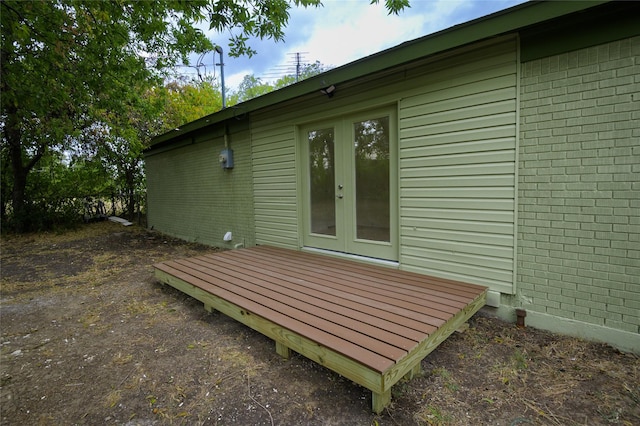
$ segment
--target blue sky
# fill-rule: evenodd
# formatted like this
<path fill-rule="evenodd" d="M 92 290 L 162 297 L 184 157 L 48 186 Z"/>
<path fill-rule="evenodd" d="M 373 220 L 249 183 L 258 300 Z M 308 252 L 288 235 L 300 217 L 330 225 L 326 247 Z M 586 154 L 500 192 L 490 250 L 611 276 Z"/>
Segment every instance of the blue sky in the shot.
<path fill-rule="evenodd" d="M 380 0 L 379 5 L 370 5 L 370 0 L 323 0 L 323 7 L 307 9 L 292 7 L 284 41 L 276 42 L 269 40 L 251 40 L 249 45 L 259 53 L 251 58 L 230 58 L 227 54 L 227 34 L 209 32 L 208 35 L 213 42 L 223 47 L 225 59 L 225 84 L 228 90 L 236 90 L 245 75 L 252 74 L 266 81 L 283 74 L 287 66 L 293 67 L 295 52 L 301 52 L 304 64 L 319 61 L 324 65 L 332 67 L 340 66 L 397 45 L 482 16 L 520 4 L 524 0 L 410 0 L 411 6 L 397 16 L 388 14 L 384 6 L 384 0 Z M 213 67 L 213 53 L 208 53 L 203 59 L 207 74 L 219 77 L 219 67 Z M 192 68 L 183 68 L 184 73 L 196 77 L 196 71 Z M 214 62 L 219 63 L 218 54 Z"/>

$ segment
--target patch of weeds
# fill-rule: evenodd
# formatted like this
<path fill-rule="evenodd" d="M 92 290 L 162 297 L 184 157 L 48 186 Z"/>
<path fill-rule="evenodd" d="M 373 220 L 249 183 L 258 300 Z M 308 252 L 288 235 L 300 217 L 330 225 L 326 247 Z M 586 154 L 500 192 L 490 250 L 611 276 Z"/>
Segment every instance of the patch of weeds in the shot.
<path fill-rule="evenodd" d="M 234 350 L 230 348 L 227 350 L 223 351 L 218 354 L 218 361 L 226 365 L 230 365 L 231 369 L 243 369 L 251 377 L 253 377 L 257 371 L 259 364 L 251 355 L 245 352 Z"/>
<path fill-rule="evenodd" d="M 133 360 L 133 355 L 129 354 L 124 355 L 120 352 L 114 356 L 112 360 L 113 363 L 117 365 L 123 365 L 127 364 Z"/>
<path fill-rule="evenodd" d="M 95 254 L 93 258 L 95 269 L 99 270 L 103 270 L 120 264 L 121 262 L 120 256 L 114 253 L 103 253 L 99 254 Z"/>
<path fill-rule="evenodd" d="M 445 388 L 452 392 L 457 392 L 459 389 L 459 385 L 455 381 L 451 373 L 445 367 L 440 367 L 433 370 L 432 374 L 441 378 L 443 382 Z"/>
<path fill-rule="evenodd" d="M 451 378 L 451 374 L 446 368 L 442 367 L 438 367 L 432 371 L 432 374 L 436 376 L 441 377 L 446 380 Z"/>
<path fill-rule="evenodd" d="M 109 408 L 113 408 L 114 407 L 120 402 L 122 397 L 121 395 L 121 391 L 119 390 L 114 390 L 108 394 L 105 401 L 105 407 Z"/>
<path fill-rule="evenodd" d="M 196 341 L 187 345 L 187 349 L 190 350 L 196 349 L 199 348 L 205 348 L 209 345 L 208 344 L 207 342 L 200 341 Z"/>
<path fill-rule="evenodd" d="M 425 409 L 423 413 L 419 416 L 421 421 L 429 425 L 436 426 L 452 424 L 453 420 L 452 416 L 445 413 L 438 407 L 432 405 L 428 405 Z"/>
<path fill-rule="evenodd" d="M 620 411 L 617 409 L 607 410 L 597 409 L 597 411 L 602 418 L 606 423 L 616 424 L 619 423 L 620 419 Z"/>
<path fill-rule="evenodd" d="M 510 386 L 518 377 L 517 372 L 512 366 L 503 364 L 501 364 L 494 367 L 495 371 L 495 374 L 501 383 L 506 386 Z"/>
<path fill-rule="evenodd" d="M 495 400 L 491 398 L 485 397 L 481 399 L 481 402 L 483 402 L 489 405 L 491 405 L 495 404 Z"/>
<path fill-rule="evenodd" d="M 153 316 L 159 313 L 163 308 L 162 304 L 151 304 L 146 302 L 146 301 L 135 299 L 129 301 L 126 306 L 125 309 L 129 315 L 133 316 L 142 315 L 149 315 Z"/>
<path fill-rule="evenodd" d="M 96 313 L 89 313 L 84 317 L 83 317 L 80 321 L 84 327 L 94 327 L 100 320 L 100 314 Z"/>
<path fill-rule="evenodd" d="M 516 349 L 512 355 L 511 358 L 512 362 L 517 370 L 523 370 L 528 368 L 528 360 L 526 354 L 522 353 L 521 351 Z"/>
<path fill-rule="evenodd" d="M 505 362 L 494 365 L 492 376 L 506 386 L 511 386 L 514 382 L 523 383 L 526 381 L 529 360 L 525 353 L 517 349 L 509 356 L 511 357 Z"/>

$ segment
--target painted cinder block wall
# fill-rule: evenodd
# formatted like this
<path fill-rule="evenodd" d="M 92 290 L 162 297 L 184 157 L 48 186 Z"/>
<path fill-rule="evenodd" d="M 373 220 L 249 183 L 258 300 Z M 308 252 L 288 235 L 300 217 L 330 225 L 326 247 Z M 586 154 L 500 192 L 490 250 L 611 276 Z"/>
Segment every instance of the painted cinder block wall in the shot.
<path fill-rule="evenodd" d="M 226 145 L 234 151 L 234 168 L 225 170 L 219 165 L 219 154 L 225 147 L 225 139 L 221 131 L 213 135 L 211 129 L 207 129 L 194 136 L 183 140 L 165 149 L 156 149 L 145 156 L 147 175 L 148 227 L 169 235 L 189 241 L 230 249 L 240 244 L 247 246 L 255 245 L 255 231 L 253 209 L 253 192 L 251 162 L 251 150 L 248 127 L 245 122 L 244 128 L 230 129 Z M 232 241 L 223 241 L 224 234 L 228 231 L 232 232 Z"/>
<path fill-rule="evenodd" d="M 610 342 L 622 348 L 640 351 L 640 187 L 640 36 L 522 63 L 519 155 L 518 204 L 517 294 L 512 298 L 503 295 L 503 301 L 527 311 L 527 323 L 538 327 Z"/>

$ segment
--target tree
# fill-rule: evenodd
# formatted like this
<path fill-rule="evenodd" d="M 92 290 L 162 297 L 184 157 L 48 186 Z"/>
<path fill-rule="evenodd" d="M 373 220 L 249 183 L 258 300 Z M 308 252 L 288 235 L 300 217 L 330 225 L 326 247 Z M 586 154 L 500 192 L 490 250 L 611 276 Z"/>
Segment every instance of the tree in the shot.
<path fill-rule="evenodd" d="M 164 0 L 127 2 L 66 0 L 36 1 L 4 0 L 0 4 L 1 37 L 0 62 L 2 69 L 0 106 L 0 120 L 2 164 L 10 169 L 10 180 L 3 174 L 2 185 L 11 184 L 11 213 L 16 230 L 26 230 L 30 214 L 27 184 L 30 173 L 49 152 L 64 152 L 81 131 L 104 118 L 103 111 L 109 111 L 108 117 L 120 117 L 132 112 L 126 101 L 135 97 L 136 90 L 157 86 L 163 71 L 179 62 L 188 63 L 188 53 L 210 51 L 214 46 L 195 25 L 208 19 L 211 28 L 221 32 L 229 30 L 229 55 L 255 54 L 247 43 L 250 37 L 282 39 L 291 6 L 319 6 L 320 0 L 255 0 L 251 1 L 217 0 L 196 0 L 184 1 Z M 407 0 L 385 0 L 388 10 L 393 13 L 402 8 Z M 9 211 L 3 201 L 3 214 Z"/>
<path fill-rule="evenodd" d="M 212 80 L 205 79 L 204 81 L 195 81 L 175 80 L 165 84 L 164 86 L 154 88 L 152 95 L 158 99 L 162 104 L 162 110 L 159 116 L 159 128 L 156 134 L 162 133 L 220 110 L 222 107 L 222 98 L 219 85 Z"/>
<path fill-rule="evenodd" d="M 299 75 L 289 74 L 291 75 L 286 75 L 274 82 L 274 89 L 278 89 L 293 84 L 297 82 L 314 76 L 322 73 L 330 69 L 330 68 L 324 65 L 318 61 L 314 63 L 310 64 L 304 64 L 301 68 Z"/>
<path fill-rule="evenodd" d="M 270 37 L 281 40 L 290 5 L 282 0 L 261 0 L 249 3 L 198 0 L 186 2 L 165 1 L 117 2 L 87 2 L 67 0 L 28 2 L 7 0 L 1 3 L 2 44 L 0 62 L 2 66 L 1 98 L 2 142 L 12 173 L 12 211 L 16 230 L 24 231 L 29 215 L 26 190 L 28 175 L 50 149 L 63 151 L 69 135 L 75 135 L 95 120 L 96 110 L 110 110 L 116 117 L 129 111 L 120 101 L 142 82 L 150 82 L 158 77 L 158 72 L 181 61 L 188 62 L 188 53 L 210 51 L 214 46 L 194 24 L 211 18 L 211 27 L 220 30 L 232 28 L 239 32 L 231 36 L 232 54 L 253 53 L 245 43 L 249 36 Z M 298 0 L 296 4 L 317 4 L 315 0 Z"/>
<path fill-rule="evenodd" d="M 317 61 L 314 64 L 308 64 L 303 66 L 299 76 L 291 74 L 281 77 L 272 84 L 267 82 L 263 82 L 261 78 L 255 77 L 255 75 L 246 75 L 238 88 L 237 92 L 232 94 L 231 99 L 231 103 L 240 103 L 265 94 L 277 89 L 282 88 L 326 71 L 328 68 Z"/>
<path fill-rule="evenodd" d="M 253 75 L 246 75 L 239 86 L 237 93 L 233 94 L 231 98 L 233 102 L 239 103 L 268 93 L 274 90 L 273 86 L 264 82 L 260 78 Z"/>
<path fill-rule="evenodd" d="M 167 131 L 221 109 L 222 103 L 221 95 L 213 81 L 188 82 L 173 81 L 163 86 L 150 88 L 145 91 L 139 90 L 141 94 L 134 103 L 130 103 L 128 113 L 118 117 L 105 117 L 104 123 L 109 123 L 108 132 L 103 132 L 104 136 L 98 147 L 98 155 L 105 167 L 111 170 L 115 190 L 126 199 L 126 213 L 131 220 L 134 216 L 135 208 L 141 197 L 144 190 L 143 150 L 148 147 L 153 136 Z"/>

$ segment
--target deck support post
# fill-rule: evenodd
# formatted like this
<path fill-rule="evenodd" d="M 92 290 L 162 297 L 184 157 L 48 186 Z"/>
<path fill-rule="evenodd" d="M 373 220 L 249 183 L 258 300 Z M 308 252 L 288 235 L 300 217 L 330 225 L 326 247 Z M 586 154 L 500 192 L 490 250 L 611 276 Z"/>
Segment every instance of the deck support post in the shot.
<path fill-rule="evenodd" d="M 390 403 L 391 399 L 391 389 L 389 388 L 382 392 L 383 393 L 372 392 L 372 411 L 377 414 L 380 414 L 386 406 Z"/>
<path fill-rule="evenodd" d="M 210 304 L 204 303 L 204 308 L 209 314 L 215 313 L 216 310 Z"/>
<path fill-rule="evenodd" d="M 276 353 L 285 359 L 289 359 L 291 355 L 291 352 L 290 348 L 283 344 L 278 341 L 275 341 L 276 349 Z"/>
<path fill-rule="evenodd" d="M 406 380 L 410 380 L 416 377 L 418 377 L 422 375 L 422 373 L 421 362 L 418 362 L 412 369 L 408 371 L 404 377 Z"/>

